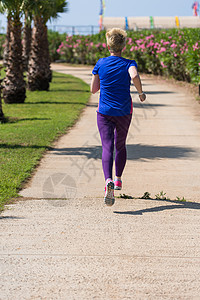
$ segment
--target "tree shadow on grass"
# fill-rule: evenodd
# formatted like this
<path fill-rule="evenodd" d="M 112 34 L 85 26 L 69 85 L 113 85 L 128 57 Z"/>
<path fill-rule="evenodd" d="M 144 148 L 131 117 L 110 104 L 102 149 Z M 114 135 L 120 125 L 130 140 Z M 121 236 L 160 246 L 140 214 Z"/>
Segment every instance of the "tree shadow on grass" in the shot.
<path fill-rule="evenodd" d="M 182 209 L 191 209 L 200 210 L 200 203 L 183 201 L 173 200 L 165 199 L 167 200 L 151 199 L 146 199 L 146 201 L 153 201 L 166 202 L 170 204 L 171 205 L 163 205 L 149 208 L 133 211 L 113 211 L 113 213 L 123 215 L 142 215 L 145 213 L 159 212 L 167 210 Z M 144 200 L 143 198 L 142 200 Z"/>
<path fill-rule="evenodd" d="M 44 148 L 48 149 L 48 146 L 44 145 L 45 146 L 35 145 L 26 145 L 20 144 L 22 145 L 18 144 L 12 144 L 0 143 L 0 149 L 17 149 L 22 148 L 27 149 L 25 148 L 38 149 L 46 149 Z"/>
<path fill-rule="evenodd" d="M 40 101 L 38 102 L 28 102 L 23 104 L 26 105 L 30 105 L 45 104 L 52 104 L 61 105 L 76 104 L 80 105 L 80 104 L 84 105 L 86 104 L 82 102 L 78 102 L 72 101 L 73 102 L 68 101 L 64 101 L 60 102 L 62 101 L 57 102 L 53 101 Z"/>
<path fill-rule="evenodd" d="M 51 118 L 15 118 L 9 117 L 7 123 L 11 123 L 10 124 L 26 121 L 42 121 L 51 120 Z"/>
<path fill-rule="evenodd" d="M 49 90 L 49 93 L 54 92 L 75 92 L 86 93 L 90 93 L 89 89 L 87 92 L 86 90 L 84 91 L 80 89 L 71 89 L 65 88 L 67 89 L 61 89 L 55 90 L 57 89 L 53 90 L 55 89 Z"/>

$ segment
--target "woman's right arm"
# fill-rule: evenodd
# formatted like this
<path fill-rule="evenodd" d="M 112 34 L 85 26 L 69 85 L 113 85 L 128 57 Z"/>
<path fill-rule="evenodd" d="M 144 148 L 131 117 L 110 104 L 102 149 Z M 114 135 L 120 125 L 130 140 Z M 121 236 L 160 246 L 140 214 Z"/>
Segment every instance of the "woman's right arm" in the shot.
<path fill-rule="evenodd" d="M 92 94 L 95 94 L 100 88 L 100 81 L 99 76 L 98 74 L 94 75 L 94 73 L 92 76 L 91 87 L 90 89 Z"/>

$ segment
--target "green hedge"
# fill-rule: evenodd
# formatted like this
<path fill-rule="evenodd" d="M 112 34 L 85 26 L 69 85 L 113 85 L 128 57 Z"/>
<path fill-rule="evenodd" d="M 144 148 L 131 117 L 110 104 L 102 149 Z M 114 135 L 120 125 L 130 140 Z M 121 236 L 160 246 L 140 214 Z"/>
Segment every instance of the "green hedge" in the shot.
<path fill-rule="evenodd" d="M 129 30 L 128 34 L 127 43 L 125 50 L 124 48 L 123 56 L 130 59 L 134 59 L 137 61 L 139 70 L 141 72 L 149 73 L 157 75 L 164 75 L 175 78 L 177 80 L 181 80 L 198 84 L 200 81 L 200 29 L 188 29 L 155 30 L 146 30 L 134 32 Z M 69 63 L 87 64 L 91 65 L 95 64 L 98 59 L 109 55 L 106 45 L 105 32 L 102 32 L 98 34 L 90 36 L 67 36 L 62 41 L 56 51 L 59 57 Z"/>

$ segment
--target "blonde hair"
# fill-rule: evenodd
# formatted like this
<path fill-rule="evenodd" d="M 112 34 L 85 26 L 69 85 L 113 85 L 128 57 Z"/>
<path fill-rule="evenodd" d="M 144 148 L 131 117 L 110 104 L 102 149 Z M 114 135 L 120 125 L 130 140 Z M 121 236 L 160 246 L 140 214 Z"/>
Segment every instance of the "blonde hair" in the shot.
<path fill-rule="evenodd" d="M 113 52 L 118 53 L 116 52 L 121 52 L 124 47 L 125 47 L 126 43 L 126 41 L 127 33 L 123 30 L 119 28 L 114 28 L 108 31 L 107 30 L 106 36 L 107 44 L 110 48 L 110 51 Z"/>

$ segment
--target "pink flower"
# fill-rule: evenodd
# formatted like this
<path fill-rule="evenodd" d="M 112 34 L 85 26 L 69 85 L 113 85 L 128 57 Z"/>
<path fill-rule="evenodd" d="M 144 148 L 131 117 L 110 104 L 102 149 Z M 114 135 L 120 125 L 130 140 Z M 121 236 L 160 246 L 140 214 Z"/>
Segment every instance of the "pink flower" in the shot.
<path fill-rule="evenodd" d="M 132 43 L 132 38 L 127 39 L 129 40 L 128 43 L 128 45 L 131 45 Z"/>
<path fill-rule="evenodd" d="M 161 61 L 161 65 L 163 68 L 167 68 L 167 66 L 165 65 L 163 61 Z"/>
<path fill-rule="evenodd" d="M 105 48 L 106 48 L 106 43 L 102 43 L 102 47 Z"/>
<path fill-rule="evenodd" d="M 197 64 L 200 66 L 200 63 Z"/>
<path fill-rule="evenodd" d="M 134 49 L 134 46 L 132 46 L 130 50 L 131 53 Z"/>
<path fill-rule="evenodd" d="M 161 50 L 160 48 L 159 53 L 165 52 L 166 50 L 166 48 L 165 47 L 161 47 Z M 158 51 L 157 50 L 157 52 L 158 52 Z"/>
<path fill-rule="evenodd" d="M 141 44 L 143 45 L 140 45 L 140 48 L 144 50 L 145 48 L 145 44 Z"/>
<path fill-rule="evenodd" d="M 178 46 L 174 43 L 171 45 L 171 49 L 172 47 L 173 49 L 177 47 Z"/>
<path fill-rule="evenodd" d="M 158 49 L 160 46 L 160 44 L 156 42 L 154 46 L 155 49 Z"/>
<path fill-rule="evenodd" d="M 177 55 L 178 54 L 174 53 L 174 57 L 177 57 Z"/>
<path fill-rule="evenodd" d="M 152 47 L 154 44 L 155 43 L 151 40 L 147 46 L 147 48 Z"/>
<path fill-rule="evenodd" d="M 90 46 L 93 46 L 93 42 L 92 43 L 91 41 Z"/>
<path fill-rule="evenodd" d="M 196 42 L 195 45 L 191 46 L 193 47 L 193 51 L 198 50 L 199 49 L 198 44 L 198 42 Z"/>
<path fill-rule="evenodd" d="M 170 36 L 167 38 L 171 39 L 173 37 Z"/>
<path fill-rule="evenodd" d="M 135 46 L 135 50 L 138 50 L 138 46 Z"/>
<path fill-rule="evenodd" d="M 166 41 L 162 43 L 164 44 L 162 45 L 167 45 L 171 42 L 168 41 Z"/>
<path fill-rule="evenodd" d="M 60 51 L 60 49 L 55 50 L 57 51 L 58 54 Z"/>

